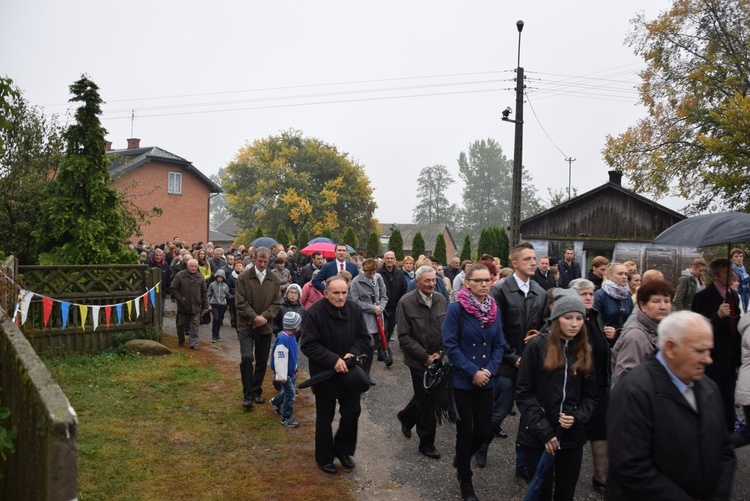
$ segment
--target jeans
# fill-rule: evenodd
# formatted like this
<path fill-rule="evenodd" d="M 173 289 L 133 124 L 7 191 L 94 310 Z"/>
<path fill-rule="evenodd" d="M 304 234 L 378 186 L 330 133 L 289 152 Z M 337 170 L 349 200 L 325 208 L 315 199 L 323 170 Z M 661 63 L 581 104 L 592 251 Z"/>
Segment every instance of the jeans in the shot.
<path fill-rule="evenodd" d="M 272 406 L 282 406 L 282 419 L 287 420 L 291 418 L 293 414 L 293 407 L 297 393 L 296 384 L 297 374 L 288 376 L 286 381 L 283 385 L 279 394 L 271 399 Z"/>
<path fill-rule="evenodd" d="M 576 485 L 579 477 L 583 453 L 583 446 L 569 449 L 558 449 L 555 453 L 555 459 L 553 467 L 544 478 L 541 494 L 539 499 L 543 501 L 551 500 L 560 501 L 572 501 L 574 498 Z M 529 461 L 528 474 L 533 478 L 540 457 L 544 453 L 544 449 L 532 447 L 523 447 Z M 553 494 L 553 484 L 554 486 L 554 497 Z"/>
<path fill-rule="evenodd" d="M 227 306 L 218 304 L 212 304 L 212 316 L 213 320 L 212 329 L 212 340 L 220 340 L 220 329 L 223 324 L 225 314 Z"/>

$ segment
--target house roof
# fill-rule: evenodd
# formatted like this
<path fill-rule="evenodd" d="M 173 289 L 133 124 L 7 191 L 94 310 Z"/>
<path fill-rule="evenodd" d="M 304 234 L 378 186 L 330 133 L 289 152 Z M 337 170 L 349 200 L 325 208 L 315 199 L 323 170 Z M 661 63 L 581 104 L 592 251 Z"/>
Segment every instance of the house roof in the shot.
<path fill-rule="evenodd" d="M 433 250 L 438 234 L 445 232 L 450 241 L 445 244 L 451 243 L 455 249 L 455 242 L 450 232 L 445 224 L 411 224 L 391 223 L 389 224 L 380 224 L 380 231 L 381 239 L 385 241 L 389 239 L 392 232 L 392 228 L 398 228 L 401 233 L 405 250 L 411 250 L 412 243 L 413 239 L 417 232 L 421 231 L 425 244 L 425 248 L 429 250 Z"/>
<path fill-rule="evenodd" d="M 209 241 L 216 243 L 217 242 L 234 242 L 236 236 L 229 235 L 213 229 L 209 231 Z"/>
<path fill-rule="evenodd" d="M 562 210 L 567 210 L 573 204 L 598 195 L 606 190 L 613 189 L 642 202 L 657 210 L 661 211 L 681 220 L 687 217 L 681 214 L 638 194 L 631 190 L 625 188 L 615 182 L 610 181 L 600 186 L 582 194 L 565 201 L 562 203 L 526 219 L 520 222 L 522 226 L 526 224 L 548 216 L 550 214 Z"/>
<path fill-rule="evenodd" d="M 217 184 L 212 181 L 206 176 L 189 161 L 181 157 L 156 146 L 151 147 L 143 147 L 127 149 L 113 150 L 107 152 L 108 157 L 111 157 L 109 171 L 113 180 L 114 179 L 124 174 L 152 161 L 157 161 L 176 164 L 188 171 L 193 173 L 198 179 L 208 186 L 210 193 L 222 193 L 223 189 Z"/>
<path fill-rule="evenodd" d="M 213 231 L 218 232 L 233 238 L 237 236 L 241 230 L 233 216 L 229 216 L 221 223 L 215 227 Z"/>

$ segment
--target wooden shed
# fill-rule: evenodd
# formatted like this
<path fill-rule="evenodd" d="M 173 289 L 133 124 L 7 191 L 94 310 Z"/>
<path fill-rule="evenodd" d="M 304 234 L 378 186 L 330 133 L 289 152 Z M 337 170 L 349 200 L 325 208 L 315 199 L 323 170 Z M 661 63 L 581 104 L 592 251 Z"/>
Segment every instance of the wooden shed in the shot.
<path fill-rule="evenodd" d="M 619 262 L 631 260 L 639 264 L 639 270 L 658 268 L 671 283 L 676 283 L 680 270 L 685 269 L 693 258 L 701 254 L 698 249 L 673 246 L 653 246 L 649 243 L 661 232 L 685 218 L 685 216 L 623 187 L 621 183 L 622 175 L 615 171 L 609 171 L 609 182 L 573 198 L 521 222 L 522 239 L 532 242 L 537 250 L 537 255 L 548 255 L 554 257 L 562 257 L 566 246 L 573 246 L 585 276 L 593 258 L 600 255 Z"/>

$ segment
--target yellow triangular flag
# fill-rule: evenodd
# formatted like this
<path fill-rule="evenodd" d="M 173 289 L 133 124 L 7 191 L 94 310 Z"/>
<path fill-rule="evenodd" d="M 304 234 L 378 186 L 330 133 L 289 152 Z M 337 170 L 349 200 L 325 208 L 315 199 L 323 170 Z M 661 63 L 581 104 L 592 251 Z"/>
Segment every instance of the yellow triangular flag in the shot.
<path fill-rule="evenodd" d="M 156 284 L 155 289 L 158 294 L 160 290 L 160 282 Z"/>
<path fill-rule="evenodd" d="M 131 320 L 132 320 L 132 306 L 133 301 L 131 300 L 126 303 L 128 311 L 128 319 Z"/>
<path fill-rule="evenodd" d="M 86 305 L 80 305 L 79 303 L 80 319 L 81 328 L 85 330 L 85 326 L 88 312 L 88 306 Z"/>

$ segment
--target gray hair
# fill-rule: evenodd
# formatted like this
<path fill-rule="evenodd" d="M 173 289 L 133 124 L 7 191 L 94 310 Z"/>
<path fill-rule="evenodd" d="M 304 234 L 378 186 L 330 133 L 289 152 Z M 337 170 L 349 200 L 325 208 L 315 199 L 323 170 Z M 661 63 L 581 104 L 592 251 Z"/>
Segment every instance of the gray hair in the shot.
<path fill-rule="evenodd" d="M 593 282 L 587 279 L 581 278 L 572 280 L 569 284 L 569 288 L 573 289 L 580 293 L 582 290 L 586 290 L 591 289 L 595 290 L 596 288 Z"/>
<path fill-rule="evenodd" d="M 269 248 L 260 246 L 254 249 L 254 256 L 255 258 L 260 257 L 270 257 L 271 253 Z"/>
<path fill-rule="evenodd" d="M 671 339 L 679 344 L 687 333 L 693 331 L 696 327 L 704 329 L 709 332 L 713 333 L 711 325 L 703 315 L 687 310 L 675 312 L 670 314 L 659 323 L 657 330 L 658 338 L 657 343 L 657 347 L 662 350 L 667 340 Z"/>
<path fill-rule="evenodd" d="M 427 272 L 431 272 L 436 273 L 435 269 L 430 265 L 424 265 L 420 267 L 419 267 L 415 273 L 415 280 L 420 280 L 423 274 Z"/>

